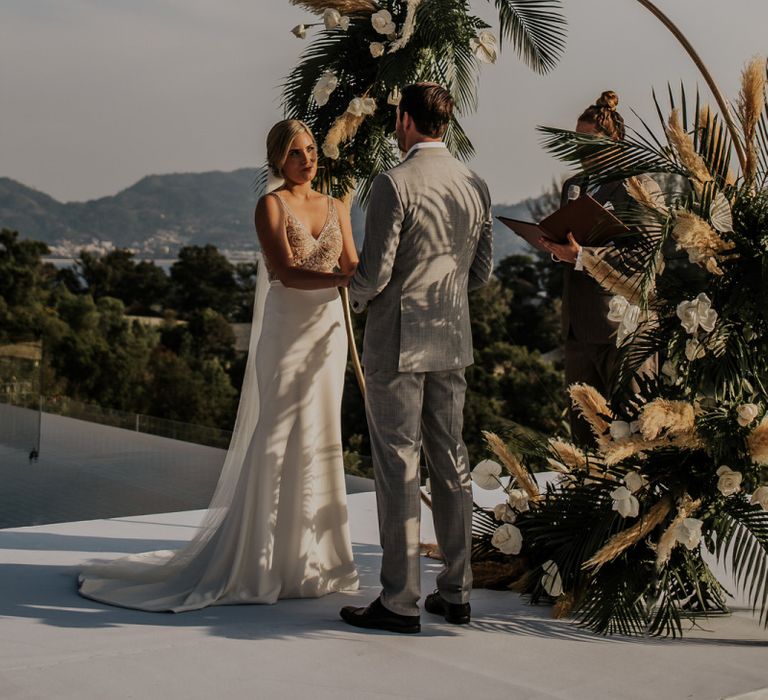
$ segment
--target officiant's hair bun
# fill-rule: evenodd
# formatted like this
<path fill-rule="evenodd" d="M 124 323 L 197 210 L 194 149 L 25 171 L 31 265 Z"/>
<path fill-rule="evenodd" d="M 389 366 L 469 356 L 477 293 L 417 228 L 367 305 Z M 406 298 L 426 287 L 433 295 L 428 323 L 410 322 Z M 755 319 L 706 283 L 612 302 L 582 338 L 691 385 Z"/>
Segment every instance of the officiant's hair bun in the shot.
<path fill-rule="evenodd" d="M 617 141 L 625 139 L 625 127 L 624 120 L 616 109 L 619 103 L 619 96 L 613 91 L 604 91 L 595 102 L 583 112 L 577 121 L 594 124 L 602 135 Z"/>
<path fill-rule="evenodd" d="M 302 120 L 288 119 L 276 123 L 270 130 L 267 137 L 267 160 L 269 169 L 275 177 L 282 177 L 282 170 L 294 139 L 300 134 L 305 133 L 311 137 L 316 146 L 316 141 L 310 129 Z"/>

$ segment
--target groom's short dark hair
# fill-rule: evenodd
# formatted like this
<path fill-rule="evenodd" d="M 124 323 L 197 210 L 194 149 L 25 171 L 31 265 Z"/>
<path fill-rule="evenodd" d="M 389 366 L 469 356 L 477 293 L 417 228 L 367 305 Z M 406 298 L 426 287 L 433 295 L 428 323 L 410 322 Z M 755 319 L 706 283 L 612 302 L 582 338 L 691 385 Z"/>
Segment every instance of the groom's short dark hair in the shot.
<path fill-rule="evenodd" d="M 402 89 L 399 107 L 401 118 L 406 111 L 411 117 L 417 130 L 425 136 L 433 138 L 440 138 L 445 134 L 452 117 L 454 101 L 448 90 L 436 83 L 423 82 L 407 85 Z"/>

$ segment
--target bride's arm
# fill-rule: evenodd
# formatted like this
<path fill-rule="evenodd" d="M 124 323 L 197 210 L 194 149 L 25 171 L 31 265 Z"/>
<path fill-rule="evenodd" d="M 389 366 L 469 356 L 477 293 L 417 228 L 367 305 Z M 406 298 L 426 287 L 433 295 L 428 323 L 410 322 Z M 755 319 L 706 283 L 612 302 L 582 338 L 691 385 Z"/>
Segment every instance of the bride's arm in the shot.
<path fill-rule="evenodd" d="M 328 273 L 302 269 L 295 266 L 291 250 L 286 236 L 282 213 L 279 203 L 275 201 L 275 197 L 265 196 L 258 201 L 255 213 L 255 226 L 262 250 L 275 274 L 284 286 L 307 290 L 347 286 L 352 273 Z"/>
<path fill-rule="evenodd" d="M 339 265 L 342 272 L 350 276 L 355 272 L 359 260 L 353 236 L 350 213 L 346 206 L 339 200 L 335 199 L 334 201 L 339 219 L 342 236 L 343 244 L 342 252 L 339 261 Z"/>

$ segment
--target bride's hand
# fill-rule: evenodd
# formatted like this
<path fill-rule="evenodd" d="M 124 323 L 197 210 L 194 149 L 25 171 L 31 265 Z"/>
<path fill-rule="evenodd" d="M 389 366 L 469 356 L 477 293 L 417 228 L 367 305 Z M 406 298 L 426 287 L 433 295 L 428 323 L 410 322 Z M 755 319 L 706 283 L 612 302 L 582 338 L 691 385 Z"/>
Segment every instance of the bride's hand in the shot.
<path fill-rule="evenodd" d="M 342 287 L 348 287 L 356 271 L 357 264 L 355 262 L 348 270 L 337 273 L 337 277 L 338 281 L 337 286 Z"/>

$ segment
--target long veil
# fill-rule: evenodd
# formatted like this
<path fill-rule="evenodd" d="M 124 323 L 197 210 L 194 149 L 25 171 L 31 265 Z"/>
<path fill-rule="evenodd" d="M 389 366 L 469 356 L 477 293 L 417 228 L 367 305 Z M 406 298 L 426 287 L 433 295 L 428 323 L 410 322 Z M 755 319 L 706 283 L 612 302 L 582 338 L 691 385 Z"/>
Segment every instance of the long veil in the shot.
<path fill-rule="evenodd" d="M 231 506 L 240 476 L 246 462 L 246 452 L 259 420 L 260 410 L 259 389 L 256 368 L 256 356 L 262 329 L 265 303 L 269 285 L 268 274 L 263 256 L 260 252 L 257 256 L 257 270 L 249 348 L 237 415 L 231 439 L 216 488 L 199 528 L 191 540 L 179 550 L 165 550 L 126 556 L 110 561 L 97 560 L 87 563 L 83 568 L 84 575 L 148 583 L 170 579 L 185 568 L 206 546 L 219 529 Z"/>

